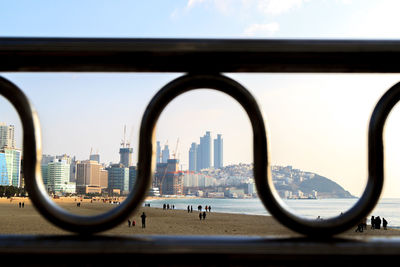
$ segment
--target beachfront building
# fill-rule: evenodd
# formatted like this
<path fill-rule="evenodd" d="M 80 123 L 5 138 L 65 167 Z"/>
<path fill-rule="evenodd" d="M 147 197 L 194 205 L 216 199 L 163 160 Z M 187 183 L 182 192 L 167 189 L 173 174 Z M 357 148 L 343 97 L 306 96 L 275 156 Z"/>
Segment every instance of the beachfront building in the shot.
<path fill-rule="evenodd" d="M 178 159 L 170 159 L 165 163 L 161 163 L 157 164 L 157 166 L 153 184 L 153 187 L 159 188 L 161 195 L 183 195 L 183 173 L 178 171 L 179 161 Z"/>
<path fill-rule="evenodd" d="M 68 182 L 69 184 L 70 170 L 70 165 L 66 160 L 62 160 L 60 159 L 55 161 L 48 163 L 47 168 L 47 184 L 45 184 L 47 191 L 56 194 L 61 194 L 65 193 L 67 188 L 69 187 Z"/>
<path fill-rule="evenodd" d="M 12 149 L 13 149 L 16 147 L 15 138 L 15 127 L 12 125 L 7 125 L 6 123 L 2 122 L 0 122 L 0 149 L 2 149 L 6 147 Z"/>
<path fill-rule="evenodd" d="M 21 187 L 21 151 L 16 149 L 12 149 L 4 147 L 0 152 L 0 158 L 1 178 L 1 185 L 9 185 L 17 187 Z"/>
<path fill-rule="evenodd" d="M 184 187 L 188 187 L 203 188 L 215 186 L 217 185 L 217 179 L 213 177 L 200 173 L 192 172 L 184 172 L 182 175 L 184 186 Z"/>
<path fill-rule="evenodd" d="M 4 186 L 8 186 L 9 185 L 9 181 L 7 169 L 7 165 L 6 160 L 5 153 L 1 153 L 0 151 L 0 185 Z"/>
<path fill-rule="evenodd" d="M 137 176 L 136 168 L 135 166 L 131 166 L 130 168 L 129 166 L 129 192 L 132 191 L 133 188 L 136 182 L 136 174 Z"/>
<path fill-rule="evenodd" d="M 88 160 L 77 163 L 76 184 L 76 192 L 79 194 L 97 193 L 101 193 L 102 189 L 107 185 L 108 181 L 108 175 L 101 164 L 100 165 L 97 161 Z"/>
<path fill-rule="evenodd" d="M 122 193 L 120 194 L 125 194 L 129 193 L 129 168 L 127 168 L 122 164 L 112 164 L 111 166 L 107 168 L 108 174 L 108 188 L 111 193 L 114 190 L 118 190 Z"/>

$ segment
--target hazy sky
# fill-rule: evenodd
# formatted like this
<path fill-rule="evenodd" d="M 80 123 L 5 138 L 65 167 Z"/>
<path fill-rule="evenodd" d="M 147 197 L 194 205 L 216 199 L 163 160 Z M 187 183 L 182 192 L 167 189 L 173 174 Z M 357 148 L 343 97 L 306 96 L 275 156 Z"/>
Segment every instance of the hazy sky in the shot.
<path fill-rule="evenodd" d="M 398 13 L 400 1 L 334 1 L 268 0 L 262 1 L 240 0 L 190 0 L 181 1 L 1 1 L 0 6 L 0 35 L 5 37 L 16 36 L 55 37 L 112 37 L 265 38 L 321 38 L 325 39 L 350 38 L 398 39 L 400 35 L 400 20 Z M 366 180 L 366 152 L 368 120 L 375 104 L 383 93 L 391 86 L 400 80 L 400 74 L 369 74 L 365 75 L 349 74 L 226 74 L 244 85 L 254 94 L 264 112 L 271 139 L 271 164 L 290 165 L 308 171 L 316 172 L 331 178 L 356 195 L 361 193 Z M 25 91 L 39 112 L 43 133 L 44 153 L 76 155 L 78 159 L 87 159 L 91 149 L 100 152 L 102 162 L 115 162 L 119 160 L 118 150 L 123 134 L 123 126 L 127 125 L 127 140 L 131 135 L 136 158 L 138 131 L 142 114 L 149 100 L 164 84 L 183 74 L 137 74 L 13 73 L 2 73 Z M 252 148 L 250 124 L 239 106 L 228 97 L 210 90 L 201 90 L 178 97 L 164 112 L 158 124 L 157 138 L 164 145 L 167 141 L 172 152 L 179 138 L 178 150 L 183 168 L 187 168 L 188 151 L 191 142 L 199 142 L 199 138 L 209 129 L 214 137 L 220 132 L 224 139 L 224 164 L 252 162 Z M 395 110 L 390 117 L 386 130 L 387 177 L 384 197 L 400 197 L 400 144 L 399 111 Z M 17 124 L 19 120 L 6 102 L 0 101 L 0 121 Z"/>

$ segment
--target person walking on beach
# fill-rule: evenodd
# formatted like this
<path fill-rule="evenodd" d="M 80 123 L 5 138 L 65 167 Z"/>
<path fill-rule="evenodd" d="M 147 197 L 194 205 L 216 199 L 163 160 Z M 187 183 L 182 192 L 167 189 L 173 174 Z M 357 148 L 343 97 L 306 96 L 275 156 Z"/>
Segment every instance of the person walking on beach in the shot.
<path fill-rule="evenodd" d="M 164 202 L 163 206 L 163 210 L 167 209 L 166 208 L 166 204 Z"/>
<path fill-rule="evenodd" d="M 141 216 L 142 224 L 142 228 L 145 228 L 146 226 L 146 216 L 144 212 L 143 212 Z"/>
<path fill-rule="evenodd" d="M 131 227 L 131 222 L 128 218 L 128 227 Z"/>
<path fill-rule="evenodd" d="M 207 219 L 206 218 L 206 212 L 204 210 L 203 215 L 203 220 Z"/>
<path fill-rule="evenodd" d="M 384 230 L 387 230 L 387 226 L 388 222 L 384 219 L 386 218 L 382 218 L 382 225 Z"/>
<path fill-rule="evenodd" d="M 202 219 L 202 213 L 200 211 L 199 216 L 200 222 Z"/>
<path fill-rule="evenodd" d="M 208 206 L 208 211 L 211 212 L 211 206 Z"/>
<path fill-rule="evenodd" d="M 380 217 L 378 215 L 375 219 L 375 229 L 380 229 L 381 221 Z"/>
<path fill-rule="evenodd" d="M 22 202 L 22 208 L 24 208 L 24 202 Z"/>
<path fill-rule="evenodd" d="M 375 220 L 374 216 L 371 216 L 371 229 L 374 229 L 375 227 Z"/>
<path fill-rule="evenodd" d="M 188 204 L 187 209 L 188 213 L 190 213 L 190 206 Z"/>
<path fill-rule="evenodd" d="M 208 211 L 208 206 L 206 204 L 205 209 L 205 211 Z"/>
<path fill-rule="evenodd" d="M 21 208 L 21 202 L 19 202 L 19 208 Z"/>
<path fill-rule="evenodd" d="M 191 204 L 190 209 L 191 214 L 193 211 L 193 206 Z"/>

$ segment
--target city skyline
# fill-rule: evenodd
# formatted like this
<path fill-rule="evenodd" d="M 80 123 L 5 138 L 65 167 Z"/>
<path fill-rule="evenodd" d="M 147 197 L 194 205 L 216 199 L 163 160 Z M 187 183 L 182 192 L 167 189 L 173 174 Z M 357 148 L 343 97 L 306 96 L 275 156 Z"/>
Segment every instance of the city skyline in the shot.
<path fill-rule="evenodd" d="M 400 39 L 400 32 L 397 26 L 400 21 L 397 11 L 400 6 L 398 1 L 371 1 L 349 0 L 326 1 L 228 0 L 224 1 L 190 0 L 170 3 L 165 1 L 139 2 L 113 1 L 112 5 L 104 3 L 69 1 L 55 5 L 49 1 L 44 1 L 39 4 L 28 1 L 8 2 L 0 11 L 0 35 L 12 37 L 92 37 L 135 38 L 195 38 L 352 39 Z M 264 114 L 268 129 L 270 161 L 272 165 L 290 165 L 331 178 L 358 196 L 362 193 L 367 177 L 367 135 L 369 118 L 373 108 L 385 91 L 400 80 L 400 74 L 311 74 L 278 73 L 272 74 L 224 73 L 246 87 L 256 98 Z M 92 146 L 98 149 L 102 162 L 119 162 L 118 146 L 123 135 L 123 125 L 128 125 L 128 133 L 133 127 L 133 163 L 137 163 L 137 147 L 141 118 L 150 100 L 165 84 L 183 74 L 177 73 L 0 73 L 6 78 L 13 82 L 25 92 L 38 112 L 43 134 L 43 153 L 54 155 L 67 154 L 82 159 L 88 158 Z M 233 145 L 224 147 L 224 164 L 252 162 L 252 134 L 249 122 L 241 107 L 226 96 L 211 90 L 198 90 L 178 97 L 162 113 L 157 125 L 156 140 L 170 140 L 171 151 L 176 137 L 180 137 L 180 153 L 184 156 L 194 141 L 192 137 L 205 132 L 224 133 L 224 143 Z M 385 131 L 386 147 L 386 177 L 383 197 L 400 197 L 400 166 L 399 139 L 400 132 L 398 108 L 389 117 Z M 1 120 L 6 121 L 15 126 L 17 147 L 21 145 L 21 126 L 14 110 L 2 99 L 0 103 Z M 92 22 L 87 20 L 89 12 L 93 18 Z"/>

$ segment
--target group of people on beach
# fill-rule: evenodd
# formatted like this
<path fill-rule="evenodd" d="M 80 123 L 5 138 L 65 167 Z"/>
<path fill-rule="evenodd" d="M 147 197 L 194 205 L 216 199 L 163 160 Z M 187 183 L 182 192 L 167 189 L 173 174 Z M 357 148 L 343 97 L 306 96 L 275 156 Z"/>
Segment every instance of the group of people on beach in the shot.
<path fill-rule="evenodd" d="M 371 216 L 371 228 L 372 230 L 377 229 L 381 229 L 381 223 L 384 230 L 387 230 L 388 221 L 384 218 L 381 219 L 380 216 L 374 217 L 376 216 Z M 356 228 L 355 232 L 362 232 L 367 229 L 367 218 L 364 219 L 364 220 L 357 225 L 357 230 Z"/>
<path fill-rule="evenodd" d="M 175 205 L 172 205 L 166 204 L 164 202 L 163 206 L 163 210 L 175 209 Z"/>
<path fill-rule="evenodd" d="M 24 202 L 19 202 L 19 208 L 24 208 Z"/>
<path fill-rule="evenodd" d="M 146 228 L 146 220 L 147 216 L 144 211 L 141 216 L 142 228 Z M 129 218 L 128 220 L 128 227 L 132 227 L 130 226 L 134 227 L 136 224 L 135 220 L 132 220 L 132 222 Z"/>

